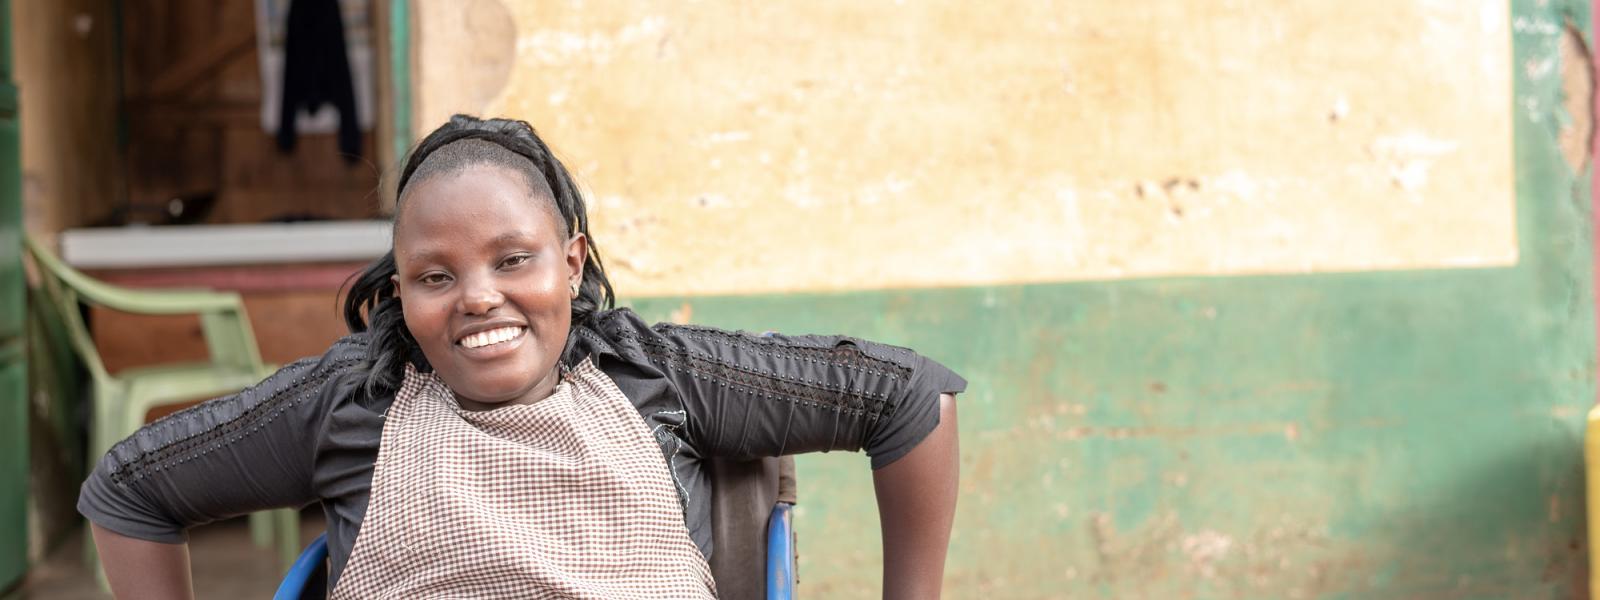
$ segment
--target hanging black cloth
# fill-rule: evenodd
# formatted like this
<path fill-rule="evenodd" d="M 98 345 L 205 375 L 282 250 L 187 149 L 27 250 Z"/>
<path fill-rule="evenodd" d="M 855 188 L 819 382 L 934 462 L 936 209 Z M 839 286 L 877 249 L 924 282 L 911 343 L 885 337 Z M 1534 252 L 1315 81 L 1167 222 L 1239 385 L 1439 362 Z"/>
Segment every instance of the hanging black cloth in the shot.
<path fill-rule="evenodd" d="M 285 55 L 279 125 L 277 139 L 280 150 L 291 153 L 296 143 L 296 114 L 300 108 L 313 113 L 324 104 L 331 103 L 339 114 L 338 145 L 347 163 L 355 163 L 359 158 L 361 147 L 361 132 L 355 104 L 354 90 L 338 0 L 293 0 L 289 8 L 285 33 Z"/>

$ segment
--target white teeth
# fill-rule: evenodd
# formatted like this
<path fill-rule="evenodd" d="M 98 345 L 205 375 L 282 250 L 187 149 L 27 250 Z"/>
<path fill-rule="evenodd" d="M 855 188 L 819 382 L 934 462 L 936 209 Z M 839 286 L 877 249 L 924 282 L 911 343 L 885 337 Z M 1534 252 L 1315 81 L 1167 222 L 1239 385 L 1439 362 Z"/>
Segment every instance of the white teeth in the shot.
<path fill-rule="evenodd" d="M 493 344 L 503 343 L 520 336 L 522 327 L 504 327 L 477 333 L 465 337 L 458 343 L 467 348 L 477 348 Z"/>

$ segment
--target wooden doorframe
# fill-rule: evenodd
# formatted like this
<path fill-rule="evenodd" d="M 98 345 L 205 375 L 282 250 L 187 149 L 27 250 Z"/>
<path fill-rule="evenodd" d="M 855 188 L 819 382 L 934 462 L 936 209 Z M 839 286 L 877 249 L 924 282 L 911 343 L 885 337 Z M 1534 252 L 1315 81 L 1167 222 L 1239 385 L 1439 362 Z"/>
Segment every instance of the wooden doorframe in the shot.
<path fill-rule="evenodd" d="M 413 112 L 413 83 L 414 61 L 413 27 L 411 0 L 373 0 L 379 13 L 377 35 L 378 77 L 379 81 L 377 133 L 379 140 L 377 149 L 379 163 L 383 168 L 383 192 L 380 202 L 384 213 L 392 215 L 396 179 L 414 139 Z"/>

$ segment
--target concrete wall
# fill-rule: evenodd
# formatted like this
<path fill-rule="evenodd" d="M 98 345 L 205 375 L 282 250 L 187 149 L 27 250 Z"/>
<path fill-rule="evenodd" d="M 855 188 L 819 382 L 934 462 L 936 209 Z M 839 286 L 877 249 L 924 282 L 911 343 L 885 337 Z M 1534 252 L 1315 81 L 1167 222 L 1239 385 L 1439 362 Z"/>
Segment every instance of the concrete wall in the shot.
<path fill-rule="evenodd" d="M 19 91 L 23 225 L 27 233 L 50 241 L 62 229 L 84 225 L 114 209 L 123 196 L 123 167 L 119 149 L 117 107 L 120 100 L 114 3 L 106 0 L 63 0 L 48 2 L 10 2 L 14 75 Z M 82 457 L 72 449 L 78 415 L 63 398 L 75 397 L 75 373 L 57 371 L 67 358 L 36 343 L 29 346 L 30 410 L 29 414 L 30 470 L 28 516 L 29 558 L 35 563 L 82 522 L 74 507 Z M 37 319 L 30 319 L 30 336 L 37 341 L 44 334 Z"/>
<path fill-rule="evenodd" d="M 1057 7 L 1025 0 L 957 6 L 935 3 L 778 2 L 736 7 L 715 3 L 474 3 L 421 2 L 417 131 L 427 131 L 456 111 L 520 115 L 564 147 L 598 200 L 597 222 L 618 256 L 617 283 L 637 293 L 721 293 L 992 284 L 1157 275 L 1317 271 L 1512 264 L 1517 258 L 1512 219 L 1510 18 L 1503 0 L 1460 2 L 1280 2 L 1079 3 Z"/>
<path fill-rule="evenodd" d="M 1050 3 L 958 5 L 773 2 L 756 4 L 582 3 L 416 0 L 416 132 L 425 133 L 453 112 L 513 115 L 539 126 L 584 181 L 620 293 L 649 317 L 757 330 L 847 332 L 919 349 L 966 373 L 973 385 L 963 400 L 963 492 L 946 584 L 948 597 L 1564 597 L 1578 595 L 1586 569 L 1579 424 L 1596 391 L 1588 169 L 1587 1 Z M 801 459 L 801 592 L 824 598 L 874 597 L 880 565 L 869 475 L 862 456 L 829 455 Z"/>
<path fill-rule="evenodd" d="M 102 0 L 65 0 L 48 2 L 12 2 L 15 78 L 20 91 L 24 226 L 29 233 L 51 237 L 64 228 L 82 226 L 112 210 L 124 196 L 117 111 L 120 100 L 116 21 L 113 3 Z"/>

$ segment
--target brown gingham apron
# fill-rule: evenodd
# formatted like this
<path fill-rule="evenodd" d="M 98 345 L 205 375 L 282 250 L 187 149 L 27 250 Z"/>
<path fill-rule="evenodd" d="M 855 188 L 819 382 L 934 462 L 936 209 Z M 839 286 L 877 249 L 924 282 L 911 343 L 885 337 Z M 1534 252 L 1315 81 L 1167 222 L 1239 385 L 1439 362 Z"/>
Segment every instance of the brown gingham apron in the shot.
<path fill-rule="evenodd" d="M 505 406 L 486 411 L 460 409 L 451 391 L 435 375 L 419 373 L 409 366 L 402 386 L 386 416 L 372 481 L 369 505 L 350 559 L 331 596 L 336 599 L 403 598 L 715 598 L 715 589 L 708 565 L 688 535 L 678 497 L 661 450 L 639 414 L 610 378 L 586 360 L 569 374 L 550 397 L 532 404 Z"/>

